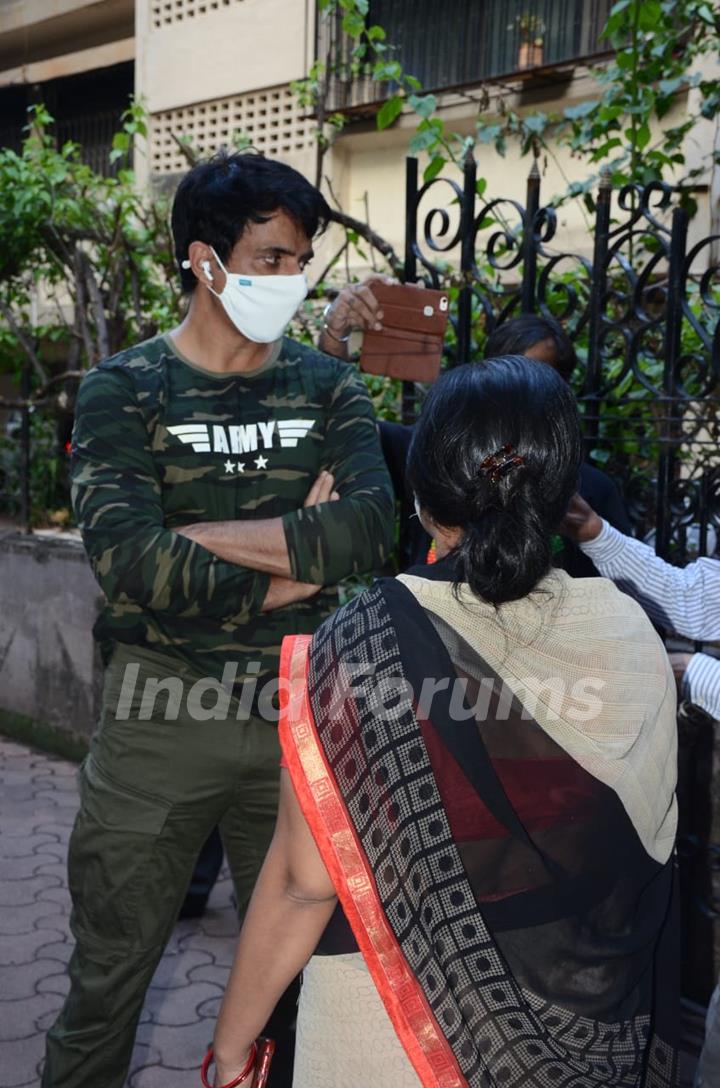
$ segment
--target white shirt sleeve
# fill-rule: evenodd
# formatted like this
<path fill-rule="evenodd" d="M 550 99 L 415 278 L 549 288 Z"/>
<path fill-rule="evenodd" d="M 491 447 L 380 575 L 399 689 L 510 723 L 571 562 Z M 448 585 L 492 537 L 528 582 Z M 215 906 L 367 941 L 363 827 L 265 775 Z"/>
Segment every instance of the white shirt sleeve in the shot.
<path fill-rule="evenodd" d="M 580 545 L 602 575 L 611 579 L 625 592 L 634 597 L 655 621 L 690 639 L 712 641 L 720 639 L 720 560 L 701 558 L 682 568 L 675 567 L 656 556 L 652 548 L 642 542 L 624 535 L 604 521 L 602 531 L 594 540 Z"/>
<path fill-rule="evenodd" d="M 705 654 L 697 653 L 692 656 L 683 680 L 683 693 L 692 703 L 706 711 L 713 719 L 720 720 L 720 660 L 716 659 Z"/>

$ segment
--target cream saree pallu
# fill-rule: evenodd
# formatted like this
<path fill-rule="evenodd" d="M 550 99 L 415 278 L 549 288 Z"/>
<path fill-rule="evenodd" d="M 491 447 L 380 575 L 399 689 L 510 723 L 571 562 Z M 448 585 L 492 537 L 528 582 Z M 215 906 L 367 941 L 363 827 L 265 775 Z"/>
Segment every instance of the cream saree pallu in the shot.
<path fill-rule="evenodd" d="M 442 629 L 399 580 L 381 580 L 327 621 L 315 636 L 293 636 L 283 641 L 281 736 L 284 758 L 301 806 L 333 882 L 346 917 L 394 1029 L 423 1085 L 434 1088 L 671 1088 L 676 1083 L 678 999 L 672 909 L 673 867 L 649 856 L 615 791 L 586 771 L 539 728 L 516 698 L 501 718 L 492 699 L 482 722 L 472 712 L 471 692 L 480 684 L 499 685 L 497 674 L 463 644 L 464 668 L 450 654 Z M 465 716 L 452 712 L 453 684 L 463 678 Z M 419 693 L 430 679 L 436 686 L 429 711 Z M 448 578 L 441 565 L 427 577 Z"/>

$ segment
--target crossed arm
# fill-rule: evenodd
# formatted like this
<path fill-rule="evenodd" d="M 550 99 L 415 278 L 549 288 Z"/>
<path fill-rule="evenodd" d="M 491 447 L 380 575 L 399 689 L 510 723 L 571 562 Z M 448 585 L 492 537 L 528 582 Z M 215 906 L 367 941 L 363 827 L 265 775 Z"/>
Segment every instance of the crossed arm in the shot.
<path fill-rule="evenodd" d="M 245 566 L 275 578 L 291 579 L 300 584 L 332 586 L 347 576 L 382 568 L 393 546 L 394 503 L 391 484 L 382 453 L 374 413 L 363 381 L 348 367 L 340 374 L 328 408 L 323 451 L 324 468 L 302 507 L 275 519 L 206 523 L 182 528 L 182 532 L 224 561 Z"/>
<path fill-rule="evenodd" d="M 392 495 L 378 440 L 371 404 L 362 384 L 349 371 L 335 389 L 325 443 L 328 470 L 315 481 L 302 507 L 279 518 L 193 525 L 179 531 L 166 528 L 161 486 L 146 425 L 127 375 L 98 369 L 86 376 L 78 396 L 73 456 L 73 503 L 93 570 L 109 601 L 175 617 L 202 616 L 226 623 L 243 624 L 262 612 L 311 597 L 320 585 L 333 585 L 347 575 L 380 567 L 392 545 Z"/>
<path fill-rule="evenodd" d="M 321 585 L 294 580 L 290 560 L 282 517 L 247 521 L 201 522 L 174 530 L 179 534 L 197 543 L 220 559 L 229 563 L 266 573 L 271 576 L 261 611 L 266 612 L 282 606 L 308 599 L 320 590 Z M 303 505 L 304 509 L 339 500 L 339 494 L 334 489 L 334 477 L 324 469 L 316 479 Z"/>

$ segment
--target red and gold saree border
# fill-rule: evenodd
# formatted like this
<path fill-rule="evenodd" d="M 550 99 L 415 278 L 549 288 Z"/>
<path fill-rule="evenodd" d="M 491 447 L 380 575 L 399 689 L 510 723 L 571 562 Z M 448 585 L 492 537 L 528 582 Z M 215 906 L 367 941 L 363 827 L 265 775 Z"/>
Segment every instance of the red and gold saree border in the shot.
<path fill-rule="evenodd" d="M 319 741 L 308 696 L 307 681 L 311 635 L 286 636 L 283 641 L 280 664 L 281 711 L 279 725 L 280 740 L 285 761 L 299 802 L 374 982 L 394 1027 L 424 1088 L 466 1088 L 466 1083 L 450 1045 L 440 1029 L 421 988 L 409 966 L 383 910 L 373 875 Z"/>

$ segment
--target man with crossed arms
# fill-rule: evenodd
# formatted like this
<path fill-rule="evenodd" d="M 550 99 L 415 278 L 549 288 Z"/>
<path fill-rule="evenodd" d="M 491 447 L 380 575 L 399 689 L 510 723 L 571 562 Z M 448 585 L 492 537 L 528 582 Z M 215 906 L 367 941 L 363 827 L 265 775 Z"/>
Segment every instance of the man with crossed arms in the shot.
<path fill-rule="evenodd" d="M 307 291 L 304 268 L 312 256 L 312 238 L 328 219 L 328 206 L 314 186 L 287 165 L 250 154 L 219 157 L 194 167 L 181 182 L 174 200 L 172 226 L 182 285 L 191 302 L 181 325 L 102 362 L 86 376 L 79 391 L 73 440 L 73 500 L 86 551 L 108 602 L 95 632 L 107 650 L 101 721 L 80 774 L 81 804 L 70 842 L 68 865 L 76 946 L 69 966 L 70 992 L 49 1036 L 42 1088 L 120 1088 L 124 1084 L 144 995 L 178 914 L 198 853 L 213 828 L 219 824 L 236 889 L 239 913 L 243 912 L 273 833 L 277 807 L 280 751 L 271 699 L 244 699 L 276 678 L 282 636 L 314 631 L 337 604 L 337 581 L 382 566 L 392 548 L 393 500 L 370 399 L 355 368 L 282 336 Z M 215 692 L 215 706 L 188 697 L 200 684 Z M 218 712 L 223 684 L 232 687 L 229 709 Z M 337 335 L 343 335 L 338 308 L 328 318 Z"/>

